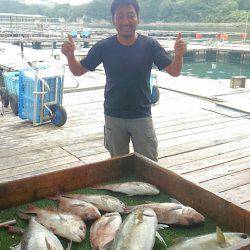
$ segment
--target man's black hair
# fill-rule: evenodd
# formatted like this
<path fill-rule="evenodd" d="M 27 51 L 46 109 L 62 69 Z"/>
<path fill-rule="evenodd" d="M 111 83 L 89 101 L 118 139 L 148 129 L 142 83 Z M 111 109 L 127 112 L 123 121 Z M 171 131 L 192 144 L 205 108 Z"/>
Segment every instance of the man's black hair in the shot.
<path fill-rule="evenodd" d="M 137 1 L 138 0 L 113 0 L 112 4 L 111 5 L 111 10 L 112 18 L 114 18 L 115 13 L 118 7 L 119 8 L 121 6 L 128 5 L 132 5 L 134 8 L 136 12 L 138 18 L 139 16 L 139 9 L 140 11 L 139 5 Z"/>

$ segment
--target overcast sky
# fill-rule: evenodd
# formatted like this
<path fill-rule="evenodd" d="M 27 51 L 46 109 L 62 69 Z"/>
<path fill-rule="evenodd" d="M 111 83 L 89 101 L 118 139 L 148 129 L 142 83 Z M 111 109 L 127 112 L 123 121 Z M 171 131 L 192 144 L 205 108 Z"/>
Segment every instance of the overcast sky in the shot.
<path fill-rule="evenodd" d="M 59 3 L 57 4 L 62 3 L 68 3 L 72 5 L 82 4 L 87 3 L 93 1 L 91 0 L 49 0 L 52 2 Z"/>
<path fill-rule="evenodd" d="M 93 0 L 48 0 L 48 2 L 61 4 L 66 3 L 68 3 L 72 5 L 78 5 L 90 2 Z M 24 0 L 22 1 L 28 4 L 35 4 L 41 1 L 33 0 Z"/>

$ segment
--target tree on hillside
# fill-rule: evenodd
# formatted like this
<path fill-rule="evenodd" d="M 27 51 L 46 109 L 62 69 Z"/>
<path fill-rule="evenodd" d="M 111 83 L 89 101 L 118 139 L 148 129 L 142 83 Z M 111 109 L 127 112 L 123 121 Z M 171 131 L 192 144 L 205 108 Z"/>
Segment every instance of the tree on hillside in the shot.
<path fill-rule="evenodd" d="M 104 0 L 106 1 L 100 0 L 95 0 L 86 5 L 86 7 L 84 10 L 84 15 L 89 17 L 93 19 L 111 20 L 110 15 L 110 6 L 112 2 L 112 0 Z"/>
<path fill-rule="evenodd" d="M 153 22 L 157 21 L 172 22 L 236 22 L 245 21 L 247 13 L 250 9 L 250 0 L 138 0 L 141 8 L 141 14 L 140 16 L 143 22 Z M 51 8 L 41 5 L 28 5 L 22 4 L 14 0 L 1 0 L 0 12 L 6 12 L 32 14 L 39 14 L 51 17 L 63 17 L 67 21 L 75 21 L 76 19 L 84 17 L 84 19 L 88 21 L 95 20 L 102 20 L 111 21 L 110 8 L 112 0 L 94 0 L 87 4 L 79 6 L 72 6 L 68 4 L 58 4 Z"/>
<path fill-rule="evenodd" d="M 158 17 L 161 21 L 166 21 L 170 19 L 171 18 L 174 6 L 173 5 L 173 1 L 171 0 L 163 0 L 159 6 L 159 10 Z"/>
<path fill-rule="evenodd" d="M 250 11 L 250 0 L 239 0 L 238 2 L 239 6 L 239 10 L 246 10 Z"/>
<path fill-rule="evenodd" d="M 153 22 L 159 20 L 159 5 L 161 4 L 162 0 L 153 0 L 155 1 L 149 0 L 139 0 L 140 8 L 141 8 L 140 13 L 140 15 L 141 19 L 146 20 L 149 22 Z"/>
<path fill-rule="evenodd" d="M 16 1 L 2 0 L 0 6 L 0 12 L 6 13 L 10 12 L 11 13 L 18 13 L 22 14 L 25 13 L 25 9 L 26 10 L 28 6 L 24 4 L 22 4 Z"/>

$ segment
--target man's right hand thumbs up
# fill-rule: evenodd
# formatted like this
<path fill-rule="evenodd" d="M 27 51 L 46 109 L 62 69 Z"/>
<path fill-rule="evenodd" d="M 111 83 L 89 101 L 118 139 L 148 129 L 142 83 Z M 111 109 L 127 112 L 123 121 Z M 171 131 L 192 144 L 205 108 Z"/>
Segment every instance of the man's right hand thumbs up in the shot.
<path fill-rule="evenodd" d="M 180 31 L 177 36 L 176 41 L 183 39 L 182 38 L 182 33 Z"/>
<path fill-rule="evenodd" d="M 67 36 L 68 38 L 68 42 L 72 43 L 74 46 L 74 42 L 72 37 L 69 33 Z"/>
<path fill-rule="evenodd" d="M 64 42 L 62 46 L 61 52 L 68 58 L 69 57 L 74 57 L 74 55 L 75 45 L 72 37 L 69 33 L 67 37 L 68 39 L 68 41 Z"/>

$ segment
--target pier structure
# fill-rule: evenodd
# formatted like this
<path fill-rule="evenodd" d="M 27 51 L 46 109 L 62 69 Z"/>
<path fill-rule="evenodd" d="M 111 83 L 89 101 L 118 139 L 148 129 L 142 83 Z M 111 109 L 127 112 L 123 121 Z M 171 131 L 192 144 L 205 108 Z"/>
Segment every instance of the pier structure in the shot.
<path fill-rule="evenodd" d="M 32 31 L 23 30 L 22 32 L 18 32 L 13 35 L 11 31 L 0 32 L 0 42 L 9 43 L 25 47 L 30 47 L 34 49 L 59 49 L 67 38 L 67 35 L 74 31 L 78 35 L 74 39 L 78 49 L 89 48 L 97 42 L 102 39 L 115 34 L 115 30 L 111 29 L 95 29 L 91 30 L 91 37 L 80 37 L 84 29 L 82 25 L 65 27 L 62 23 L 58 23 L 57 29 L 55 30 L 48 28 L 48 29 Z M 219 62 L 243 64 L 250 64 L 250 43 L 233 43 L 226 41 L 220 41 L 216 39 L 205 40 L 189 38 L 195 33 L 192 31 L 183 32 L 184 39 L 188 42 L 187 51 L 184 57 L 184 62 Z M 166 50 L 172 55 L 174 55 L 174 45 L 176 32 L 172 31 L 164 31 L 164 33 L 160 33 L 155 31 L 151 31 L 146 34 L 157 39 Z M 207 36 L 216 36 L 215 32 L 207 32 Z"/>

